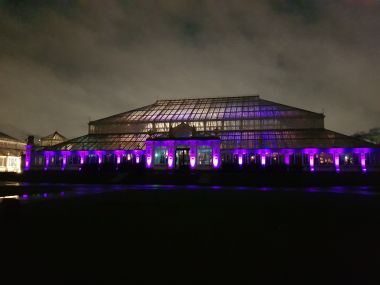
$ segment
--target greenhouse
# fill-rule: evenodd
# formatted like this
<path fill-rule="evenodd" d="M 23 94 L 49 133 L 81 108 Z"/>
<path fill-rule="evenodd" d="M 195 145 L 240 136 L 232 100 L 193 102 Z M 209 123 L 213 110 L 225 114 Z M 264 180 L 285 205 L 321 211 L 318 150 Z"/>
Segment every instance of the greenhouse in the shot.
<path fill-rule="evenodd" d="M 88 134 L 53 146 L 43 147 L 28 145 L 26 157 L 26 169 L 65 170 L 80 170 L 87 165 L 114 166 L 116 170 L 123 165 L 143 165 L 147 168 L 160 169 L 217 169 L 229 166 L 240 168 L 298 167 L 310 171 L 366 171 L 376 167 L 380 160 L 378 147 L 372 143 L 324 129 L 324 114 L 317 113 L 265 100 L 257 96 L 231 97 L 166 100 L 159 100 L 152 104 L 102 119 L 90 122 Z"/>

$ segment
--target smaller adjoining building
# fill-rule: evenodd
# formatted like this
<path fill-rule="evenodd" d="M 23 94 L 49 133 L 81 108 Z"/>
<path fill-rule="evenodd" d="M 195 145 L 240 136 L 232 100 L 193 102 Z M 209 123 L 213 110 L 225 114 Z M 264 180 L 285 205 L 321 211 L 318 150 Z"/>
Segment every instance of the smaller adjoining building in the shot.
<path fill-rule="evenodd" d="M 0 172 L 13 172 L 20 173 L 22 170 L 22 158 L 25 152 L 26 143 L 20 141 L 4 133 L 0 132 Z"/>
<path fill-rule="evenodd" d="M 175 127 L 170 129 L 168 135 L 153 135 L 146 140 L 146 167 L 150 168 L 154 166 L 158 169 L 171 169 L 176 168 L 205 169 L 218 168 L 220 164 L 220 137 L 215 134 L 204 134 L 197 132 L 195 128 L 190 126 L 183 122 Z"/>
<path fill-rule="evenodd" d="M 41 137 L 39 141 L 39 145 L 42 147 L 50 147 L 64 142 L 68 139 L 67 138 L 63 136 L 63 135 L 56 131 L 55 132 L 44 137 Z"/>

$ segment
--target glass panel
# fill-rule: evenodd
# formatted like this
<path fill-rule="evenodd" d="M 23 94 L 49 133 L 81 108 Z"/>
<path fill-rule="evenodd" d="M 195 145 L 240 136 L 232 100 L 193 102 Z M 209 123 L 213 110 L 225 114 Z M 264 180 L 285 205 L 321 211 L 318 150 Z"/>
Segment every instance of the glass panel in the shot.
<path fill-rule="evenodd" d="M 160 147 L 156 147 L 154 150 L 154 165 L 159 166 L 166 166 L 168 162 L 168 151 L 167 147 L 162 146 Z"/>
<path fill-rule="evenodd" d="M 197 164 L 200 166 L 210 166 L 212 163 L 212 148 L 208 146 L 199 146 L 197 149 Z"/>

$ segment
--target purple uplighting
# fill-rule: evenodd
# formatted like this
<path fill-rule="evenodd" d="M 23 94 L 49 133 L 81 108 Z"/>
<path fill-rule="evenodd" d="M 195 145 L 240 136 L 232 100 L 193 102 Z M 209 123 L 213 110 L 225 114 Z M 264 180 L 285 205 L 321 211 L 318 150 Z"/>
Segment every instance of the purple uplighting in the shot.
<path fill-rule="evenodd" d="M 133 160 L 137 163 L 141 163 L 141 158 L 145 153 L 145 164 L 146 168 L 156 167 L 154 160 L 159 159 L 155 150 L 163 149 L 165 163 L 157 166 L 161 168 L 174 169 L 176 165 L 176 152 L 177 148 L 189 148 L 188 157 L 188 164 L 190 169 L 195 169 L 199 166 L 203 169 L 212 168 L 219 169 L 222 164 L 220 146 L 220 140 L 175 140 L 172 139 L 168 140 L 146 141 L 146 150 L 135 150 L 129 151 L 119 150 L 103 151 L 105 150 L 83 151 L 43 151 L 44 161 L 43 170 L 73 169 L 73 163 L 74 159 L 69 160 L 71 155 L 80 157 L 80 161 L 76 160 L 77 165 L 75 169 L 81 171 L 84 164 L 90 163 L 91 159 L 86 159 L 90 155 L 97 155 L 96 160 L 98 164 L 104 163 L 104 159 L 110 155 L 115 157 L 116 170 L 118 165 L 122 163 L 123 156 L 129 157 L 129 160 Z M 242 167 L 247 163 L 244 159 L 244 155 L 248 155 L 251 159 L 259 155 L 259 162 L 262 167 L 273 163 L 291 166 L 302 158 L 306 154 L 310 172 L 327 170 L 329 166 L 334 165 L 336 173 L 342 172 L 340 159 L 343 154 L 346 160 L 355 155 L 359 155 L 359 159 L 355 166 L 354 160 L 348 160 L 349 164 L 345 161 L 344 171 L 348 170 L 350 164 L 354 168 L 360 167 L 362 172 L 366 172 L 368 160 L 367 154 L 373 153 L 373 150 L 366 148 L 355 148 L 351 149 L 335 148 L 329 148 L 281 149 L 257 149 L 253 150 L 239 148 L 232 151 L 232 154 L 237 156 L 237 165 Z M 204 164 L 198 160 L 198 155 L 202 154 L 200 150 L 204 151 L 204 149 L 209 149 L 209 158 L 212 163 Z M 278 154 L 283 155 L 283 160 L 277 160 Z M 56 160 L 61 161 L 61 166 L 57 165 Z M 291 160 L 291 154 L 295 158 Z M 318 168 L 315 167 L 317 162 Z"/>
<path fill-rule="evenodd" d="M 215 155 L 213 158 L 213 166 L 214 168 L 218 168 L 219 166 L 219 157 Z"/>
<path fill-rule="evenodd" d="M 363 172 L 366 172 L 367 171 L 366 164 L 366 160 L 365 153 L 361 153 L 360 159 L 361 161 L 361 167 Z"/>
<path fill-rule="evenodd" d="M 290 155 L 289 154 L 285 154 L 284 157 L 284 161 L 285 165 L 289 165 L 290 163 Z"/>
<path fill-rule="evenodd" d="M 27 146 L 26 144 L 25 162 L 25 166 L 24 170 L 28 171 L 30 168 L 31 155 L 32 149 L 32 145 L 28 144 Z"/>
<path fill-rule="evenodd" d="M 195 168 L 196 164 L 196 158 L 193 156 L 191 156 L 190 159 L 190 166 L 193 170 Z"/>
<path fill-rule="evenodd" d="M 310 170 L 312 172 L 315 170 L 314 165 L 314 154 L 309 154 L 309 158 Z"/>
<path fill-rule="evenodd" d="M 238 156 L 238 163 L 241 167 L 243 164 L 243 156 L 244 155 L 240 154 Z"/>
<path fill-rule="evenodd" d="M 336 172 L 340 172 L 340 158 L 339 154 L 334 154 L 334 162 L 336 170 Z"/>
<path fill-rule="evenodd" d="M 146 159 L 146 164 L 147 168 L 151 168 L 152 164 L 152 157 L 151 156 L 147 156 Z"/>
<path fill-rule="evenodd" d="M 266 156 L 267 155 L 263 154 L 261 156 L 261 165 L 264 166 L 266 165 Z"/>
<path fill-rule="evenodd" d="M 170 169 L 174 167 L 174 160 L 172 155 L 169 155 L 168 158 L 168 168 Z"/>

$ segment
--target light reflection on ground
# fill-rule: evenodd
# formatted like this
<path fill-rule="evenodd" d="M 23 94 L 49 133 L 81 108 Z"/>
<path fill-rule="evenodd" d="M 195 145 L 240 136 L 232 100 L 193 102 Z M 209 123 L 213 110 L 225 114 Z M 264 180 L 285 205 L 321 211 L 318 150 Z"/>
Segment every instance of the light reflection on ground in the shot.
<path fill-rule="evenodd" d="M 40 183 L 36 184 L 30 183 L 8 182 L 0 182 L 0 201 L 7 199 L 18 199 L 25 203 L 26 202 L 76 197 L 121 191 L 174 191 L 178 190 L 193 191 L 249 191 L 272 192 L 288 192 L 309 193 L 311 194 L 316 193 L 340 195 L 348 195 L 371 196 L 379 195 L 376 188 L 367 186 L 357 186 L 349 187 L 345 186 L 327 187 L 290 187 L 286 188 L 264 187 L 234 186 L 211 186 L 189 185 L 104 185 L 82 184 L 62 184 Z M 2 190 L 6 188 L 8 192 L 10 191 L 17 191 L 22 193 L 15 195 L 1 195 Z"/>

